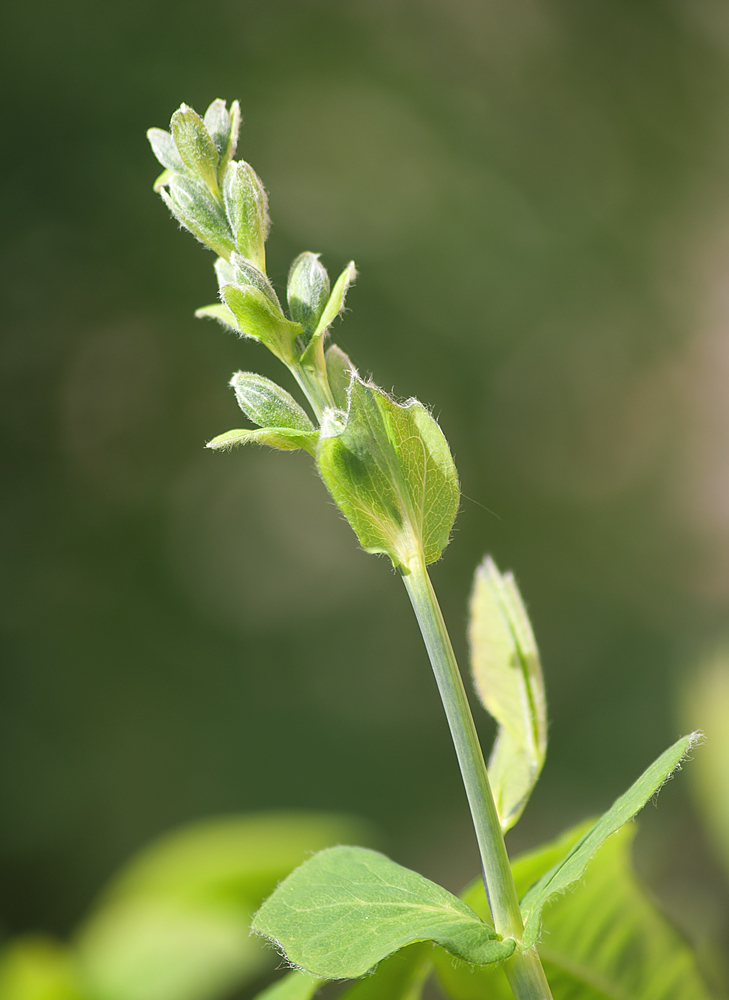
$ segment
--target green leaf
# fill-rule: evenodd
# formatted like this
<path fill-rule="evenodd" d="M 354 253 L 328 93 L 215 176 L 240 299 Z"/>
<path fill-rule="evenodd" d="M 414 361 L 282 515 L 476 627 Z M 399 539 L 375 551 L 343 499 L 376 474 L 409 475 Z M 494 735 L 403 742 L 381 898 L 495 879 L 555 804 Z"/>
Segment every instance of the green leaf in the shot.
<path fill-rule="evenodd" d="M 321 337 L 344 307 L 346 294 L 351 284 L 355 281 L 357 274 L 354 263 L 352 260 L 339 277 L 323 310 L 314 334 L 315 338 Z"/>
<path fill-rule="evenodd" d="M 265 243 L 268 233 L 269 225 L 267 199 L 262 183 L 251 166 L 243 161 L 231 163 L 226 173 L 223 191 L 226 211 L 235 237 L 238 250 L 243 256 L 254 263 L 261 271 L 265 271 Z"/>
<path fill-rule="evenodd" d="M 287 297 L 291 316 L 294 321 L 300 323 L 308 340 L 314 333 L 330 296 L 330 281 L 326 270 L 319 260 L 319 254 L 304 252 L 295 259 L 291 266 L 287 286 Z"/>
<path fill-rule="evenodd" d="M 170 171 L 186 173 L 187 169 L 179 153 L 176 145 L 170 133 L 157 128 L 152 128 L 147 131 L 147 136 L 155 156 L 162 165 Z"/>
<path fill-rule="evenodd" d="M 214 197 L 219 197 L 219 191 L 217 175 L 219 156 L 214 143 L 203 121 L 193 109 L 184 104 L 173 114 L 170 124 L 170 130 L 181 159 L 187 168 L 201 179 Z"/>
<path fill-rule="evenodd" d="M 38 935 L 29 935 L 7 942 L 0 953 L 0 997 L 4 1000 L 84 1000 L 84 995 L 79 982 L 72 952 L 64 946 L 50 938 Z"/>
<path fill-rule="evenodd" d="M 630 823 L 609 840 L 592 862 L 583 883 L 573 892 L 551 902 L 545 915 L 545 935 L 539 949 L 555 1000 L 562 997 L 609 1000 L 619 996 L 643 1000 L 709 1000 L 709 993 L 698 972 L 694 955 L 684 939 L 659 912 L 637 883 L 631 869 L 630 852 L 636 828 Z"/>
<path fill-rule="evenodd" d="M 85 976 L 93 988 L 93 996 L 124 1000 L 213 1000 L 260 973 L 269 963 L 271 954 L 249 935 L 251 914 L 275 885 L 310 853 L 345 838 L 368 834 L 347 818 L 310 814 L 280 814 L 234 817 L 194 824 L 163 838 L 146 849 L 114 879 L 79 935 L 78 949 Z"/>
<path fill-rule="evenodd" d="M 255 1000 L 310 1000 L 318 990 L 323 981 L 306 973 L 298 970 L 293 970 L 256 996 Z"/>
<path fill-rule="evenodd" d="M 161 188 L 160 194 L 170 210 L 182 225 L 203 243 L 223 257 L 228 257 L 234 249 L 234 245 L 228 222 L 221 208 L 200 180 L 178 174 L 172 174 L 169 183 L 169 193 Z"/>
<path fill-rule="evenodd" d="M 320 852 L 286 878 L 256 914 L 252 926 L 254 932 L 270 938 L 284 953 L 290 963 L 325 979 L 359 978 L 386 957 L 409 944 L 430 939 L 466 960 L 478 964 L 500 961 L 513 954 L 514 941 L 503 941 L 463 902 L 417 873 L 401 867 L 377 852 L 355 847 L 338 847 Z"/>
<path fill-rule="evenodd" d="M 386 553 L 396 565 L 407 569 L 411 562 L 424 556 L 426 564 L 437 560 L 448 542 L 459 501 L 457 473 L 446 441 L 438 425 L 421 403 L 414 399 L 403 405 L 397 404 L 378 388 L 363 381 L 355 374 L 352 379 L 346 420 L 337 412 L 326 414 L 322 427 L 317 458 L 320 474 L 335 501 L 349 521 L 366 552 Z"/>
<path fill-rule="evenodd" d="M 432 969 L 430 958 L 434 948 L 427 942 L 411 945 L 393 954 L 378 965 L 374 973 L 359 980 L 341 994 L 339 1000 L 420 1000 L 425 982 Z"/>
<path fill-rule="evenodd" d="M 346 411 L 348 407 L 348 392 L 352 378 L 352 373 L 356 373 L 356 369 L 347 355 L 337 346 L 337 345 L 333 345 L 326 351 L 326 369 L 327 377 L 335 404 L 341 409 Z"/>
<path fill-rule="evenodd" d="M 240 330 L 235 317 L 231 310 L 225 305 L 220 303 L 216 303 L 197 309 L 194 314 L 196 318 L 212 318 L 219 322 L 224 326 L 240 334 Z"/>
<path fill-rule="evenodd" d="M 630 824 L 612 836 L 595 857 L 576 889 L 551 901 L 544 910 L 544 934 L 539 950 L 555 1000 L 708 1000 L 708 994 L 698 974 L 690 948 L 653 905 L 635 879 L 630 866 L 630 848 L 635 828 Z M 434 959 L 445 993 L 454 1000 L 514 1000 L 502 968 L 471 969 L 454 965 L 452 958 L 436 948 Z M 545 873 L 584 836 L 586 825 L 581 823 L 550 844 L 515 859 L 512 867 L 519 894 L 536 878 Z M 489 912 L 483 885 L 478 879 L 463 895 L 476 912 Z"/>
<path fill-rule="evenodd" d="M 318 432 L 305 432 L 288 428 L 267 427 L 253 430 L 249 429 L 233 429 L 214 438 L 206 444 L 207 448 L 220 451 L 228 451 L 237 446 L 247 444 L 255 444 L 266 445 L 281 450 L 297 450 L 302 449 L 315 456 L 318 437 Z"/>
<path fill-rule="evenodd" d="M 285 428 L 303 432 L 310 435 L 316 435 L 316 430 L 306 413 L 290 394 L 275 383 L 261 375 L 249 372 L 238 372 L 232 378 L 230 384 L 234 388 L 239 406 L 250 420 L 262 427 Z"/>
<path fill-rule="evenodd" d="M 546 756 L 547 736 L 546 701 L 538 651 L 526 610 L 513 577 L 509 572 L 502 576 L 493 561 L 487 557 L 477 569 L 471 598 L 469 634 L 473 682 L 481 702 L 498 723 L 498 732 L 489 763 L 489 777 L 503 832 L 510 829 L 518 820 L 539 777 Z"/>
<path fill-rule="evenodd" d="M 252 286 L 241 287 L 236 285 L 225 285 L 222 290 L 223 299 L 235 316 L 240 330 L 244 335 L 261 341 L 280 359 L 286 363 L 294 363 L 297 358 L 296 339 L 301 332 L 300 326 L 287 320 L 264 293 Z"/>
<path fill-rule="evenodd" d="M 525 925 L 523 942 L 525 948 L 531 947 L 539 937 L 542 909 L 548 900 L 564 891 L 582 877 L 592 857 L 608 837 L 636 815 L 665 782 L 698 740 L 698 734 L 692 734 L 679 740 L 659 757 L 574 846 L 565 858 L 542 877 L 529 891 L 522 900 L 521 907 Z"/>

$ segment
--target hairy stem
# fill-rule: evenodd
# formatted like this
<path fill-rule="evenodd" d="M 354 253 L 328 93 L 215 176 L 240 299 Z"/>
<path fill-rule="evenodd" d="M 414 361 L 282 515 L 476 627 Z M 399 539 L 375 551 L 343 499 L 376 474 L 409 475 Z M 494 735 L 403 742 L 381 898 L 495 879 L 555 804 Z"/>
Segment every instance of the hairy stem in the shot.
<path fill-rule="evenodd" d="M 402 576 L 416 616 L 432 666 L 450 729 L 470 808 L 481 858 L 484 881 L 495 929 L 504 938 L 515 938 L 518 949 L 504 967 L 517 1000 L 551 1000 L 551 994 L 535 948 L 525 952 L 520 949 L 523 927 L 517 894 L 483 755 L 463 683 L 443 617 L 423 559 L 414 562 Z"/>

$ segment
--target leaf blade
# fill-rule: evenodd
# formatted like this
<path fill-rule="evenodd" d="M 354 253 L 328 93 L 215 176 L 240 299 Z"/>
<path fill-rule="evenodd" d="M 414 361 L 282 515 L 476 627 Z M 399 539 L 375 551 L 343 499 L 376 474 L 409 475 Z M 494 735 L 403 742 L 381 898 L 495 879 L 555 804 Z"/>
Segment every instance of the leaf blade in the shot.
<path fill-rule="evenodd" d="M 254 932 L 269 938 L 284 952 L 289 962 L 325 979 L 359 978 L 382 960 L 405 946 L 423 940 L 433 940 L 469 961 L 481 963 L 503 960 L 513 953 L 515 942 L 502 940 L 465 904 L 440 887 L 378 853 L 360 848 L 338 847 L 320 852 L 291 874 L 257 912 L 252 925 Z"/>

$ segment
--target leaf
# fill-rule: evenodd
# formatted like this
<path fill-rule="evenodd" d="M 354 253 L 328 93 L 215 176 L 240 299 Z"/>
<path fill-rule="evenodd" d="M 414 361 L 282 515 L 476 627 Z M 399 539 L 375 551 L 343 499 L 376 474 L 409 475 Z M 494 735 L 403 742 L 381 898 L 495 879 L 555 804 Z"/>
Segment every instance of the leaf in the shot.
<path fill-rule="evenodd" d="M 656 908 L 636 881 L 630 867 L 630 846 L 636 829 L 630 824 L 612 836 L 596 856 L 576 889 L 550 902 L 544 912 L 544 933 L 539 948 L 554 1000 L 708 1000 L 708 994 L 698 974 L 690 948 Z M 512 994 L 501 968 L 472 969 L 455 966 L 451 958 L 436 948 L 435 961 L 444 990 L 454 1000 L 512 1000 Z M 564 855 L 585 833 L 585 824 L 580 824 L 549 844 L 516 859 L 511 867 L 520 893 L 537 876 L 548 870 L 557 855 Z M 466 901 L 478 912 L 488 912 L 488 904 L 480 879 L 463 894 Z"/>
<path fill-rule="evenodd" d="M 318 253 L 304 252 L 295 259 L 291 266 L 287 286 L 287 297 L 291 316 L 294 321 L 300 323 L 308 339 L 313 335 L 330 295 L 330 281 L 326 270 L 320 262 Z"/>
<path fill-rule="evenodd" d="M 352 379 L 352 373 L 357 371 L 349 358 L 337 345 L 333 345 L 326 351 L 326 367 L 327 377 L 335 404 L 342 410 L 348 409 L 348 392 Z"/>
<path fill-rule="evenodd" d="M 631 845 L 636 831 L 631 823 L 609 840 L 594 859 L 583 883 L 575 891 L 552 902 L 545 916 L 545 935 L 539 949 L 555 999 L 566 997 L 601 998 L 628 997 L 643 1000 L 709 1000 L 709 994 L 697 970 L 695 958 L 688 944 L 660 913 L 637 883 L 631 869 Z"/>
<path fill-rule="evenodd" d="M 433 960 L 440 981 L 447 995 L 455 1000 L 482 1000 L 485 996 L 492 1000 L 513 1000 L 513 994 L 501 966 L 478 968 L 454 961 L 453 957 L 437 947 L 433 952 Z M 564 858 L 572 847 L 592 825 L 592 821 L 586 821 L 567 831 L 555 840 L 532 851 L 521 855 L 512 862 L 512 871 L 518 895 L 522 896 L 543 874 Z M 462 892 L 462 898 L 484 921 L 491 922 L 490 910 L 482 878 L 478 877 Z M 548 913 L 544 923 L 548 929 Z"/>
<path fill-rule="evenodd" d="M 320 979 L 298 970 L 293 970 L 257 995 L 255 1000 L 310 1000 L 318 990 L 322 983 Z"/>
<path fill-rule="evenodd" d="M 78 937 L 78 951 L 94 996 L 125 1000 L 212 1000 L 259 974 L 269 961 L 267 950 L 249 936 L 250 916 L 276 884 L 310 853 L 347 837 L 367 835 L 358 825 L 345 818 L 323 815 L 285 813 L 227 818 L 194 824 L 150 845 L 113 880 Z"/>
<path fill-rule="evenodd" d="M 309 433 L 288 428 L 269 427 L 256 429 L 234 429 L 217 436 L 206 444 L 207 448 L 220 451 L 227 451 L 239 445 L 250 444 L 258 444 L 265 445 L 282 450 L 294 450 L 303 449 L 315 456 L 318 437 L 318 432 Z"/>
<path fill-rule="evenodd" d="M 661 755 L 591 828 L 574 846 L 565 858 L 542 877 L 529 891 L 522 900 L 521 907 L 525 925 L 523 942 L 525 948 L 531 947 L 539 937 L 542 908 L 550 898 L 564 892 L 568 887 L 581 878 L 594 854 L 607 838 L 637 814 L 653 795 L 657 793 L 688 752 L 698 741 L 698 734 L 692 734 L 679 740 Z"/>
<path fill-rule="evenodd" d="M 503 960 L 513 953 L 514 941 L 503 941 L 462 901 L 420 875 L 398 865 L 378 852 L 352 847 L 336 847 L 318 853 L 285 879 L 254 917 L 252 930 L 271 939 L 284 953 L 290 963 L 325 979 L 359 978 L 398 949 L 418 941 L 433 940 L 466 960 L 480 964 Z"/>
<path fill-rule="evenodd" d="M 437 560 L 448 542 L 459 501 L 457 473 L 446 441 L 438 425 L 421 403 L 414 399 L 403 405 L 397 404 L 378 388 L 363 381 L 356 374 L 352 377 L 347 418 L 343 423 L 335 412 L 323 421 L 317 458 L 320 474 L 335 501 L 349 521 L 365 551 L 387 554 L 395 564 L 405 568 L 423 552 L 426 564 Z"/>
<path fill-rule="evenodd" d="M 162 165 L 170 171 L 185 173 L 187 169 L 169 132 L 156 128 L 152 128 L 147 131 L 147 136 L 155 156 Z"/>
<path fill-rule="evenodd" d="M 232 378 L 230 384 L 234 388 L 239 406 L 253 422 L 262 427 L 286 428 L 303 432 L 310 435 L 316 434 L 316 430 L 306 413 L 290 394 L 275 383 L 261 375 L 249 372 L 238 372 Z"/>
<path fill-rule="evenodd" d="M 235 316 L 242 334 L 261 341 L 280 359 L 286 363 L 293 363 L 296 359 L 296 338 L 301 332 L 300 326 L 286 319 L 263 292 L 252 286 L 241 287 L 236 285 L 225 285 L 222 290 L 223 299 Z"/>
<path fill-rule="evenodd" d="M 344 308 L 345 296 L 351 284 L 355 281 L 357 274 L 354 263 L 352 260 L 340 275 L 323 310 L 314 335 L 315 339 L 320 337 Z"/>
<path fill-rule="evenodd" d="M 213 196 L 219 197 L 217 174 L 219 156 L 212 139 L 203 121 L 193 109 L 184 104 L 171 117 L 170 130 L 180 156 L 186 167 L 203 181 Z"/>
<path fill-rule="evenodd" d="M 489 777 L 503 832 L 509 830 L 518 820 L 538 779 L 545 759 L 547 742 L 546 701 L 538 651 L 527 613 L 513 577 L 509 572 L 502 576 L 493 561 L 487 557 L 477 569 L 470 604 L 469 636 L 471 652 L 471 669 L 475 688 L 483 705 L 498 723 L 498 732 L 489 763 Z"/>
<path fill-rule="evenodd" d="M 226 102 L 221 99 L 217 99 L 211 103 L 206 111 L 203 119 L 204 125 L 212 141 L 219 158 L 226 157 L 229 149 L 231 136 L 231 119 L 226 107 Z"/>
<path fill-rule="evenodd" d="M 79 938 L 77 947 L 79 967 L 93 997 L 120 998 L 124 1000 L 211 1000 L 230 991 L 233 985 L 250 980 L 267 967 L 266 954 L 249 935 L 250 909 L 217 903 L 141 896 L 124 899 L 98 913 Z"/>
<path fill-rule="evenodd" d="M 380 963 L 374 973 L 359 980 L 342 994 L 338 1000 L 420 1000 L 425 981 L 432 969 L 430 958 L 433 951 L 432 946 L 427 942 L 411 945 L 395 953 Z"/>
<path fill-rule="evenodd" d="M 169 181 L 169 193 L 161 188 L 160 194 L 170 210 L 180 223 L 202 242 L 221 256 L 228 257 L 235 248 L 227 220 L 222 210 L 202 182 L 194 178 L 173 173 Z"/>
<path fill-rule="evenodd" d="M 197 309 L 194 314 L 196 318 L 209 318 L 214 319 L 226 327 L 240 334 L 240 330 L 235 317 L 231 310 L 225 305 L 220 303 L 216 303 Z"/>
<path fill-rule="evenodd" d="M 6 943 L 0 953 L 0 997 L 4 1000 L 85 1000 L 77 974 L 71 950 L 50 938 L 39 935 L 27 935 Z"/>
<path fill-rule="evenodd" d="M 262 183 L 250 165 L 243 161 L 231 163 L 226 173 L 223 191 L 226 212 L 235 237 L 238 250 L 243 256 L 254 263 L 261 271 L 265 271 L 265 243 L 269 228 L 268 208 L 266 195 Z"/>

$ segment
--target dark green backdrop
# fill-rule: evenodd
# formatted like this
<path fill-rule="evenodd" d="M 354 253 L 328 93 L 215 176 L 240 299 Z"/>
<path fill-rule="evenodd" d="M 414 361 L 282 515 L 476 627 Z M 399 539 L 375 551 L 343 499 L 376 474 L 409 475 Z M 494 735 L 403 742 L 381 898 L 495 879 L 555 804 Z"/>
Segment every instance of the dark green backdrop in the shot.
<path fill-rule="evenodd" d="M 240 98 L 245 121 L 239 151 L 265 179 L 271 203 L 270 273 L 280 288 L 293 255 L 315 249 L 334 273 L 353 256 L 361 273 L 336 340 L 381 386 L 432 404 L 456 456 L 465 492 L 454 541 L 433 575 L 465 667 L 465 606 L 473 569 L 486 550 L 517 573 L 541 643 L 550 697 L 551 749 L 542 784 L 511 843 L 518 849 L 603 806 L 678 734 L 675 683 L 697 646 L 724 628 L 729 616 L 729 528 L 722 336 L 727 274 L 729 20 L 719 0 L 633 3 L 575 0 L 268 0 L 177 1 L 24 0 L 2 13 L 2 395 L 2 671 L 0 751 L 0 915 L 7 930 L 67 930 L 109 872 L 149 837 L 185 820 L 226 811 L 298 806 L 352 811 L 375 820 L 392 855 L 457 889 L 477 867 L 464 800 L 429 669 L 400 584 L 385 563 L 362 554 L 302 455 L 204 452 L 203 442 L 241 421 L 226 381 L 238 367 L 275 372 L 265 352 L 192 315 L 215 297 L 211 254 L 179 230 L 150 188 L 158 170 L 143 135 L 184 101 L 202 111 L 215 97 Z M 646 877 L 680 918 L 717 882 L 682 776 L 645 818 L 637 857 Z"/>

